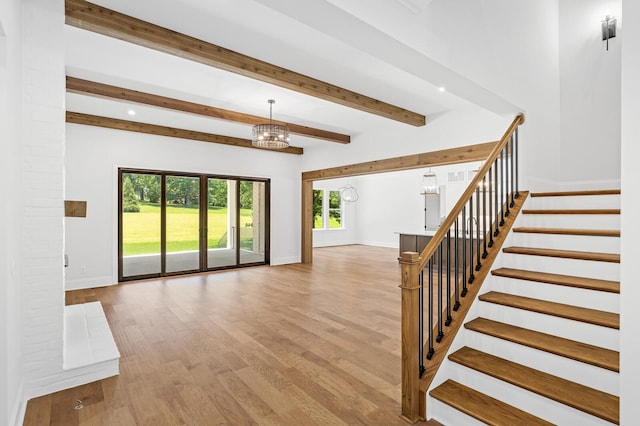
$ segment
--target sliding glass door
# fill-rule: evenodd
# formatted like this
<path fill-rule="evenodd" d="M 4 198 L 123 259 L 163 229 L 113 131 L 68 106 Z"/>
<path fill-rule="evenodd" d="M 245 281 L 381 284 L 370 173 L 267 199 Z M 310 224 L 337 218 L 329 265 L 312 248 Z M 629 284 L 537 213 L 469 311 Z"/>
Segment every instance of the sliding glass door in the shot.
<path fill-rule="evenodd" d="M 252 265 L 269 264 L 269 229 L 268 223 L 269 205 L 269 180 L 155 171 L 120 169 L 119 177 L 119 281 L 156 277 Z"/>

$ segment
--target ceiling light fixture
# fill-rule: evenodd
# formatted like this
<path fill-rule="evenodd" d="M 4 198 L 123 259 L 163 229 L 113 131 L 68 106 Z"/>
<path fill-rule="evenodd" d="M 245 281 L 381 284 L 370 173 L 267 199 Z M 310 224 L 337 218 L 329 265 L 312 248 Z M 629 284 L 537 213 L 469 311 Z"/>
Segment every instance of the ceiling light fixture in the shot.
<path fill-rule="evenodd" d="M 136 112 L 133 110 L 131 109 L 127 111 L 128 115 L 132 116 L 136 115 Z"/>
<path fill-rule="evenodd" d="M 258 124 L 253 127 L 253 132 L 252 145 L 262 148 L 275 149 L 280 149 L 289 147 L 289 131 L 287 127 L 282 125 L 273 124 L 272 119 L 272 107 L 275 102 L 276 101 L 271 99 L 267 101 L 270 105 L 270 115 L 268 124 Z"/>

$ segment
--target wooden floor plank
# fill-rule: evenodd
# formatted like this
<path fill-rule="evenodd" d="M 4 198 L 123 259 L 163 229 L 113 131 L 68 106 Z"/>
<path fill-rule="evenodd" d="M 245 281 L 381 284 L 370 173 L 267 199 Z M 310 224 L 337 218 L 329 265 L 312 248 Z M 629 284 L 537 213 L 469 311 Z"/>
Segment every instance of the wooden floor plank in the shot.
<path fill-rule="evenodd" d="M 550 426 L 553 424 L 514 407 L 504 403 L 478 391 L 451 380 L 447 380 L 437 387 L 430 391 L 430 395 L 436 399 L 455 408 L 476 419 L 491 426 L 535 425 L 546 426 Z"/>
<path fill-rule="evenodd" d="M 324 425 L 329 424 L 402 425 L 400 401 L 400 271 L 396 249 L 361 246 L 314 248 L 314 263 L 259 267 L 122 284 L 114 286 L 66 292 L 67 304 L 101 301 L 121 355 L 119 376 L 28 401 L 24 425 L 169 424 L 233 424 Z M 84 399 L 85 409 L 74 410 L 76 399 Z"/>
<path fill-rule="evenodd" d="M 537 370 L 468 347 L 464 347 L 448 356 L 450 360 L 516 386 L 520 387 L 574 408 L 616 424 L 619 422 L 619 398 L 613 395 Z"/>
<path fill-rule="evenodd" d="M 508 324 L 479 317 L 465 323 L 465 328 L 474 331 L 547 352 L 617 372 L 619 372 L 619 353 L 612 350 L 547 334 Z"/>
<path fill-rule="evenodd" d="M 492 275 L 522 280 L 560 285 L 613 293 L 620 293 L 620 283 L 616 281 L 598 279 L 557 274 L 540 272 L 509 268 L 499 268 L 491 271 Z"/>
<path fill-rule="evenodd" d="M 619 315 L 614 313 L 579 307 L 537 299 L 492 291 L 479 296 L 479 300 L 487 302 L 554 316 L 616 329 L 619 329 Z"/>
<path fill-rule="evenodd" d="M 620 255 L 612 253 L 588 252 L 568 250 L 564 250 L 540 248 L 520 247 L 507 247 L 502 250 L 506 253 L 529 255 L 570 259 L 597 261 L 616 263 L 620 263 Z"/>

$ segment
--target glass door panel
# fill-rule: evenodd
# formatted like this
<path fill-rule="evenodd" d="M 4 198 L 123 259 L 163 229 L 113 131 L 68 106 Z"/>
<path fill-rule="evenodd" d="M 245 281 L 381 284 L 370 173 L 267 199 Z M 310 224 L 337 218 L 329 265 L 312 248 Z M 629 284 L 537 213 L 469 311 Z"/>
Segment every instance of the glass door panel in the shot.
<path fill-rule="evenodd" d="M 223 267 L 232 266 L 237 265 L 236 240 L 235 236 L 237 227 L 236 224 L 236 181 L 223 179 L 207 178 L 207 191 L 208 195 L 207 208 L 207 269 Z"/>
<path fill-rule="evenodd" d="M 121 278 L 161 274 L 161 175 L 134 173 L 121 173 L 121 245 L 120 249 L 122 257 L 120 274 Z"/>
<path fill-rule="evenodd" d="M 265 182 L 244 181 L 240 181 L 240 188 L 239 195 L 240 199 L 239 226 L 240 231 L 239 236 L 240 264 L 255 263 L 261 263 L 265 262 L 266 214 Z"/>
<path fill-rule="evenodd" d="M 174 176 L 166 176 L 165 189 L 166 227 L 166 273 L 200 270 L 199 238 L 200 234 L 200 186 L 198 177 Z"/>

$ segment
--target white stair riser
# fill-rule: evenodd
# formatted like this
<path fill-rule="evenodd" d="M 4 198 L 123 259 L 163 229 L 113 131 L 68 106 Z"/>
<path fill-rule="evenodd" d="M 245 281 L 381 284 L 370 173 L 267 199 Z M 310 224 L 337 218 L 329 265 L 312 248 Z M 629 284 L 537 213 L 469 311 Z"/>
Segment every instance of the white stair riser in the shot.
<path fill-rule="evenodd" d="M 587 229 L 620 230 L 620 215 L 614 214 L 524 214 L 520 215 L 517 227 L 535 227 L 558 228 Z"/>
<path fill-rule="evenodd" d="M 620 195 L 599 195 L 597 196 L 569 196 L 547 197 L 529 197 L 527 201 L 526 208 L 535 209 L 602 209 L 620 209 Z"/>
<path fill-rule="evenodd" d="M 587 251 L 620 254 L 620 241 L 619 237 L 590 236 L 574 235 L 542 234 L 514 232 L 510 241 L 510 245 L 524 247 L 582 251 Z"/>
<path fill-rule="evenodd" d="M 466 367 L 453 363 L 454 367 L 451 370 L 452 374 L 451 379 L 508 404 L 558 425 L 602 426 L 612 424 L 603 420 L 521 388 L 507 383 Z"/>
<path fill-rule="evenodd" d="M 577 276 L 616 281 L 620 281 L 620 267 L 619 263 L 581 260 L 529 255 L 516 254 L 510 253 L 503 253 L 501 265 L 509 268 L 530 270 L 533 271 Z"/>
<path fill-rule="evenodd" d="M 485 302 L 479 302 L 478 316 L 489 319 L 514 325 L 536 331 L 609 349 L 619 351 L 619 331 L 614 329 L 544 314 Z"/>
<path fill-rule="evenodd" d="M 486 424 L 477 420 L 454 408 L 431 397 L 427 398 L 428 419 L 432 419 L 437 421 L 444 425 L 467 426 L 486 426 Z M 435 417 L 432 413 L 435 413 Z"/>
<path fill-rule="evenodd" d="M 619 374 L 615 372 L 532 348 L 491 336 L 467 330 L 469 334 L 466 340 L 467 346 L 526 366 L 541 371 L 596 389 L 615 395 L 619 395 Z"/>
<path fill-rule="evenodd" d="M 490 284 L 486 289 L 483 284 L 483 291 L 487 291 L 490 287 L 493 290 L 514 295 L 538 299 L 575 306 L 599 310 L 616 313 L 619 313 L 619 294 L 571 287 L 545 283 L 541 283 L 503 277 L 492 276 Z M 485 281 L 485 285 L 490 283 Z"/>

